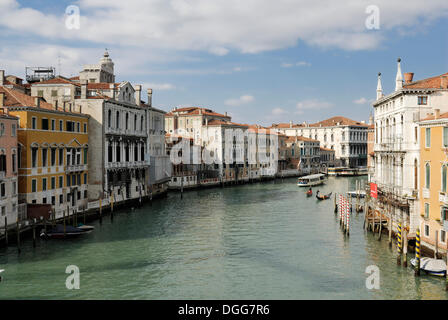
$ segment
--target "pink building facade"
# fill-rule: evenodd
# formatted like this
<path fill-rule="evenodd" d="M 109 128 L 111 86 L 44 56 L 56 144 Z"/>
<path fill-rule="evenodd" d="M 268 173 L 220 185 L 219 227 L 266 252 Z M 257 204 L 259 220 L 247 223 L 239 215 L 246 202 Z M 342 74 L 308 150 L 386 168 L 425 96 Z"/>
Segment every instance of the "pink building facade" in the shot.
<path fill-rule="evenodd" d="M 10 116 L 3 112 L 3 109 L 0 109 L 0 227 L 4 227 L 5 221 L 10 225 L 16 223 L 18 216 L 18 145 L 17 131 L 18 125 L 18 118 Z M 0 99 L 2 98 L 0 94 Z"/>

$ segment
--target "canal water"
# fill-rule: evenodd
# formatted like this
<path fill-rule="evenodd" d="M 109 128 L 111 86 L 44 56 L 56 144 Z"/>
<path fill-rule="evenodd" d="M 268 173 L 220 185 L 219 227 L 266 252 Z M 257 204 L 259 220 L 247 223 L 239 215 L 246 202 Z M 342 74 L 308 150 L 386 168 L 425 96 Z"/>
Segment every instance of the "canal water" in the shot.
<path fill-rule="evenodd" d="M 0 269 L 6 269 L 0 287 L 0 299 L 446 299 L 444 279 L 425 276 L 415 278 L 411 268 L 397 267 L 396 262 L 396 247 L 389 249 L 386 236 L 381 242 L 362 230 L 364 214 L 353 215 L 350 238 L 344 237 L 333 211 L 333 199 L 319 202 L 314 196 L 307 199 L 304 188 L 297 187 L 295 178 L 269 182 L 185 192 L 182 200 L 179 193 L 170 193 L 168 197 L 134 210 L 130 208 L 116 213 L 112 222 L 109 217 L 104 218 L 102 225 L 94 221 L 95 231 L 79 239 L 40 241 L 34 249 L 30 240 L 22 242 L 22 253 L 18 256 L 16 247 L 0 248 Z M 344 192 L 355 187 L 356 178 L 330 178 L 326 185 L 313 188 L 324 192 Z M 80 290 L 66 289 L 66 268 L 74 264 L 80 269 Z M 380 271 L 380 289 L 366 289 L 366 267 L 376 265 Z"/>

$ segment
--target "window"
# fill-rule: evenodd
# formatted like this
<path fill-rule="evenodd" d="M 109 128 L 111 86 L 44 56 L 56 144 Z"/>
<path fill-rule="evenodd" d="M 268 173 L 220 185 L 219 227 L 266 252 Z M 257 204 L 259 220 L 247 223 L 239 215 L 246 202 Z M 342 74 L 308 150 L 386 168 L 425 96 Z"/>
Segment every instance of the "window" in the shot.
<path fill-rule="evenodd" d="M 59 130 L 62 131 L 63 131 L 63 120 L 59 120 Z"/>
<path fill-rule="evenodd" d="M 59 188 L 63 188 L 63 176 L 59 176 Z"/>
<path fill-rule="evenodd" d="M 426 163 L 425 168 L 425 188 L 429 189 L 430 187 L 430 164 L 428 163 Z"/>
<path fill-rule="evenodd" d="M 32 117 L 32 129 L 37 129 L 37 119 L 36 117 Z"/>
<path fill-rule="evenodd" d="M 112 125 L 111 110 L 108 110 L 108 126 L 110 129 Z"/>
<path fill-rule="evenodd" d="M 74 132 L 75 130 L 74 122 L 72 121 L 66 121 L 66 131 L 70 132 Z"/>
<path fill-rule="evenodd" d="M 47 203 L 47 199 L 45 196 L 42 200 L 42 203 L 45 204 Z"/>
<path fill-rule="evenodd" d="M 88 150 L 89 149 L 84 149 L 84 164 L 87 164 L 87 158 L 88 152 L 87 154 Z"/>
<path fill-rule="evenodd" d="M 84 184 L 87 184 L 87 175 L 88 174 L 84 173 Z"/>
<path fill-rule="evenodd" d="M 55 166 L 56 164 L 56 150 L 55 148 L 51 148 L 51 166 Z"/>
<path fill-rule="evenodd" d="M 32 166 L 33 168 L 37 167 L 37 162 L 38 148 L 33 148 L 31 149 L 32 161 Z"/>
<path fill-rule="evenodd" d="M 41 121 L 41 129 L 44 130 L 48 130 L 49 128 L 49 123 L 48 119 L 44 118 Z"/>
<path fill-rule="evenodd" d="M 116 128 L 119 129 L 120 127 L 120 118 L 119 111 L 117 111 L 116 114 Z"/>
<path fill-rule="evenodd" d="M 445 230 L 441 230 L 440 233 L 440 241 L 444 243 L 446 242 L 446 234 Z"/>
<path fill-rule="evenodd" d="M 424 214 L 425 218 L 429 218 L 429 203 L 425 203 L 424 206 Z"/>
<path fill-rule="evenodd" d="M 86 133 L 87 133 L 87 123 L 84 123 L 83 126 L 83 132 Z"/>
<path fill-rule="evenodd" d="M 57 97 L 57 90 L 52 90 L 51 93 L 52 98 L 53 97 Z"/>
<path fill-rule="evenodd" d="M 425 236 L 428 237 L 429 237 L 430 232 L 429 225 L 425 225 L 425 229 L 424 227 L 425 232 Z"/>
<path fill-rule="evenodd" d="M 1 183 L 0 186 L 0 197 L 2 198 L 6 197 L 6 185 L 5 183 Z"/>
<path fill-rule="evenodd" d="M 63 164 L 63 157 L 64 149 L 60 148 L 59 151 L 59 165 L 62 166 Z"/>
<path fill-rule="evenodd" d="M 448 220 L 448 207 L 441 207 L 441 220 L 442 222 L 446 220 Z"/>
<path fill-rule="evenodd" d="M 38 97 L 43 97 L 43 90 L 38 90 Z"/>
<path fill-rule="evenodd" d="M 14 197 L 17 193 L 17 184 L 14 180 L 12 184 L 12 194 Z"/>
<path fill-rule="evenodd" d="M 448 127 L 444 127 L 443 130 L 443 147 L 448 148 Z"/>
<path fill-rule="evenodd" d="M 11 136 L 15 137 L 16 135 L 16 124 L 12 124 L 11 135 Z"/>
<path fill-rule="evenodd" d="M 431 138 L 431 128 L 426 128 L 425 131 L 425 146 L 426 148 L 430 148 Z"/>
<path fill-rule="evenodd" d="M 70 175 L 67 175 L 66 178 L 67 183 L 67 187 L 70 187 L 71 180 L 70 179 Z"/>
<path fill-rule="evenodd" d="M 47 150 L 48 149 L 44 148 L 42 150 L 42 167 L 46 167 L 48 163 L 47 158 Z"/>
<path fill-rule="evenodd" d="M 447 182 L 447 167 L 446 165 L 442 165 L 442 175 L 441 180 L 442 178 L 441 185 L 441 190 L 442 192 L 446 192 Z"/>
<path fill-rule="evenodd" d="M 47 191 L 47 178 L 43 178 L 42 181 L 42 191 Z"/>
<path fill-rule="evenodd" d="M 130 114 L 126 113 L 125 124 L 125 129 L 128 130 L 129 124 L 129 115 Z"/>
<path fill-rule="evenodd" d="M 16 155 L 14 152 L 12 155 L 12 172 L 14 172 L 15 173 L 17 168 L 16 165 Z"/>
<path fill-rule="evenodd" d="M 427 96 L 418 96 L 418 105 L 427 105 Z"/>
<path fill-rule="evenodd" d="M 80 132 L 80 123 L 78 122 L 76 123 L 77 127 L 75 128 L 77 128 L 76 132 Z"/>
<path fill-rule="evenodd" d="M 31 188 L 33 193 L 37 192 L 37 181 L 36 179 L 32 179 L 32 184 Z"/>
<path fill-rule="evenodd" d="M 52 119 L 51 122 L 51 130 L 54 131 L 56 130 L 56 120 Z"/>
<path fill-rule="evenodd" d="M 56 187 L 56 178 L 55 177 L 51 177 L 51 189 L 55 189 Z"/>
<path fill-rule="evenodd" d="M 51 199 L 51 204 L 54 205 L 55 205 L 55 196 L 52 196 Z"/>
<path fill-rule="evenodd" d="M 60 194 L 59 197 L 59 204 L 63 204 L 64 200 L 63 202 L 63 194 Z"/>

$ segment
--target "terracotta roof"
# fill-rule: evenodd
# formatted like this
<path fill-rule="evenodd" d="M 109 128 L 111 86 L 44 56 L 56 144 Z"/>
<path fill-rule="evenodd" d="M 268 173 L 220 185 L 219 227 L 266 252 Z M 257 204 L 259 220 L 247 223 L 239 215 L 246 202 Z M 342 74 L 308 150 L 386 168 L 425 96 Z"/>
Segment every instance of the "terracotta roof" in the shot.
<path fill-rule="evenodd" d="M 273 125 L 269 128 L 297 128 L 304 127 L 304 125 L 302 124 L 292 124 L 292 127 L 290 123 L 279 123 L 277 124 L 271 124 Z"/>
<path fill-rule="evenodd" d="M 297 137 L 297 141 L 306 141 L 315 142 L 319 142 L 319 140 L 317 140 L 310 138 L 302 136 L 291 136 L 286 140 L 288 141 L 295 142 Z"/>
<path fill-rule="evenodd" d="M 5 97 L 4 104 L 5 107 L 18 107 L 23 106 L 32 107 L 36 107 L 35 101 L 35 97 L 30 96 L 22 93 L 16 90 L 15 90 L 0 86 L 0 92 L 5 93 Z M 55 110 L 52 104 L 46 102 L 41 100 L 40 103 L 40 108 Z"/>
<path fill-rule="evenodd" d="M 448 112 L 444 113 L 443 113 L 439 115 L 437 119 L 447 119 L 448 117 Z M 429 116 L 421 120 L 421 121 L 432 120 L 436 120 L 434 114 L 433 114 Z"/>
<path fill-rule="evenodd" d="M 410 89 L 421 89 L 438 88 L 442 88 L 442 77 L 444 76 L 448 76 L 448 73 L 444 73 L 444 74 L 437 76 L 416 81 L 406 84 L 403 85 L 403 88 Z"/>
<path fill-rule="evenodd" d="M 112 83 L 105 83 L 101 82 L 99 83 L 88 83 L 87 86 L 88 89 L 101 89 L 105 90 L 106 89 L 110 89 L 110 86 Z M 121 83 L 114 83 L 113 84 L 116 89 L 120 84 Z"/>
<path fill-rule="evenodd" d="M 72 81 L 71 80 L 61 76 L 59 76 L 52 79 L 47 80 L 39 82 L 33 83 L 33 85 L 48 84 L 71 84 L 77 86 L 79 86 L 79 83 L 76 83 Z"/>
<path fill-rule="evenodd" d="M 175 114 L 179 116 L 183 116 L 198 115 L 202 113 L 202 115 L 207 115 L 221 117 L 230 119 L 230 116 L 229 116 L 212 111 L 214 110 L 204 108 L 194 107 L 187 107 L 183 108 L 179 108 L 174 110 L 172 110 L 164 115 L 167 116 L 174 116 Z"/>
<path fill-rule="evenodd" d="M 247 125 L 235 123 L 230 121 L 225 121 L 213 119 L 213 120 L 208 121 L 208 126 L 235 126 L 244 127 L 248 127 Z"/>
<path fill-rule="evenodd" d="M 367 124 L 356 121 L 342 116 L 336 116 L 331 118 L 315 123 L 308 125 L 311 127 L 318 127 L 323 126 L 321 127 L 336 126 L 339 122 L 339 125 L 345 125 L 358 126 L 367 127 Z"/>

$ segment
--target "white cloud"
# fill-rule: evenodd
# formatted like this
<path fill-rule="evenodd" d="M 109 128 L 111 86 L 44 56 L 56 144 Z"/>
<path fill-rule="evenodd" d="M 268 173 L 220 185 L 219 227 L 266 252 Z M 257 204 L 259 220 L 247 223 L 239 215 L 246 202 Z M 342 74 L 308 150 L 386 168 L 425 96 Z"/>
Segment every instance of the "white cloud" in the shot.
<path fill-rule="evenodd" d="M 368 102 L 368 100 L 366 98 L 362 97 L 358 99 L 353 101 L 353 103 L 358 104 L 364 104 Z"/>
<path fill-rule="evenodd" d="M 289 63 L 283 63 L 282 62 L 281 67 L 285 68 L 289 68 L 295 66 L 293 64 Z"/>
<path fill-rule="evenodd" d="M 317 110 L 329 108 L 333 106 L 333 104 L 329 102 L 316 99 L 309 99 L 307 100 L 299 101 L 296 105 L 296 114 L 301 114 L 305 112 L 307 110 Z"/>
<path fill-rule="evenodd" d="M 19 4 L 17 0 L 1 0 L 0 5 L 0 25 L 3 29 L 3 34 L 17 34 L 38 35 L 54 41 L 59 39 L 72 41 L 79 45 L 79 40 L 108 45 L 135 46 L 149 50 L 158 49 L 206 51 L 217 55 L 225 55 L 231 50 L 247 53 L 254 53 L 296 46 L 298 41 L 321 47 L 336 47 L 345 50 L 361 50 L 377 48 L 387 35 L 382 31 L 409 29 L 418 26 L 424 26 L 436 19 L 448 17 L 448 2 L 444 0 L 433 0 L 421 5 L 421 0 L 404 0 L 398 1 L 378 0 L 374 3 L 379 7 L 381 20 L 380 30 L 374 32 L 365 28 L 365 21 L 368 16 L 364 11 L 369 3 L 362 1 L 332 1 L 280 0 L 276 1 L 264 0 L 173 0 L 169 1 L 151 0 L 146 1 L 134 0 L 120 1 L 98 0 L 77 0 L 81 13 L 80 30 L 69 30 L 65 28 L 64 11 L 59 15 L 25 7 Z"/>
<path fill-rule="evenodd" d="M 311 63 L 304 61 L 298 61 L 300 62 L 292 63 L 283 63 L 282 62 L 281 67 L 286 68 L 290 68 L 295 66 L 300 67 L 310 67 L 311 65 Z"/>
<path fill-rule="evenodd" d="M 167 83 L 144 83 L 143 86 L 145 88 L 150 88 L 154 90 L 172 90 L 176 88 L 173 84 Z"/>
<path fill-rule="evenodd" d="M 255 99 L 253 96 L 249 95 L 244 95 L 240 97 L 235 99 L 229 99 L 224 102 L 226 104 L 224 105 L 233 106 L 240 106 L 254 101 Z"/>
<path fill-rule="evenodd" d="M 272 109 L 272 115 L 276 116 L 283 115 L 288 113 L 287 111 L 279 107 Z"/>

